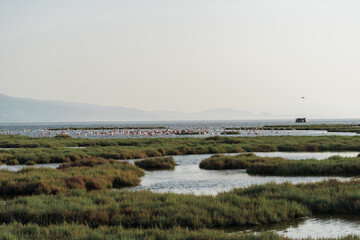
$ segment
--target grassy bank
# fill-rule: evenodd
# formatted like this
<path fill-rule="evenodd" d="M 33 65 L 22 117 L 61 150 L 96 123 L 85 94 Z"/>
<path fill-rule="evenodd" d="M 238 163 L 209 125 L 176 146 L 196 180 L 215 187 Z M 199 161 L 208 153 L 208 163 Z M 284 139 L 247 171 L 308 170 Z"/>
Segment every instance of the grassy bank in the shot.
<path fill-rule="evenodd" d="M 0 170 L 0 194 L 4 196 L 30 195 L 37 194 L 55 194 L 75 189 L 96 190 L 108 188 L 117 188 L 135 186 L 140 183 L 140 177 L 145 173 L 136 166 L 126 163 L 120 163 L 116 161 L 84 159 L 83 160 L 71 163 L 60 165 L 59 169 L 43 168 L 25 168 L 17 172 L 5 170 Z"/>
<path fill-rule="evenodd" d="M 21 147 L 5 151 L 0 151 L 0 162 L 9 164 L 11 160 L 16 159 L 20 164 L 24 164 L 29 161 L 33 161 L 36 163 L 45 163 L 73 161 L 82 157 L 100 157 L 110 159 L 132 159 L 152 157 L 159 157 L 169 155 L 200 154 L 217 153 L 256 152 L 285 151 L 308 151 L 312 152 L 327 151 L 360 151 L 360 136 L 319 136 L 315 137 L 305 136 L 278 136 L 256 137 L 220 137 L 198 138 L 160 138 L 138 139 L 84 139 L 42 138 L 31 138 L 19 136 L 0 136 L 0 146 L 5 147 Z M 82 147 L 87 147 L 83 149 L 75 149 L 67 147 Z"/>
<path fill-rule="evenodd" d="M 8 240 L 19 239 L 37 240 L 60 239 L 78 240 L 93 239 L 112 239 L 133 240 L 137 239 L 158 240 L 182 240 L 186 239 L 193 240 L 209 240 L 207 239 L 217 240 L 289 240 L 289 238 L 283 237 L 274 233 L 250 234 L 229 234 L 219 230 L 202 229 L 194 231 L 181 228 L 176 228 L 165 230 L 156 228 L 150 229 L 128 229 L 120 227 L 109 227 L 105 226 L 94 229 L 84 225 L 76 224 L 61 224 L 57 225 L 41 226 L 34 224 L 29 224 L 13 223 L 6 225 L 0 225 L 0 239 Z M 356 236 L 346 236 L 348 237 L 336 238 L 338 240 L 359 240 L 360 237 Z M 325 240 L 330 240 L 327 237 Z M 311 240 L 311 238 L 306 239 Z"/>
<path fill-rule="evenodd" d="M 226 198 L 227 194 L 235 194 L 239 196 L 247 196 L 253 198 L 261 197 L 262 198 L 271 199 L 286 200 L 290 202 L 297 202 L 311 210 L 312 214 L 338 214 L 359 214 L 360 210 L 360 180 L 354 180 L 343 182 L 336 180 L 329 180 L 316 183 L 311 183 L 295 184 L 287 183 L 279 184 L 271 183 L 263 185 L 258 185 L 246 188 L 235 189 L 229 193 L 221 193 L 219 197 L 222 195 Z"/>
<path fill-rule="evenodd" d="M 216 196 L 197 196 L 185 194 L 174 194 L 168 193 L 164 194 L 148 192 L 106 191 L 87 192 L 81 191 L 55 195 L 42 195 L 26 197 L 18 197 L 12 200 L 7 200 L 4 205 L 0 205 L 0 223 L 9 223 L 13 222 L 32 223 L 42 225 L 70 223 L 86 224 L 92 227 L 103 226 L 122 226 L 128 228 L 150 228 L 157 227 L 163 229 L 181 227 L 193 229 L 210 228 L 220 228 L 273 223 L 310 215 L 314 213 L 335 213 L 358 214 L 360 210 L 360 181 L 341 182 L 333 180 L 316 183 L 294 185 L 289 183 L 279 184 L 268 184 L 233 190 L 232 192 L 221 193 Z"/>
<path fill-rule="evenodd" d="M 165 157 L 161 158 L 155 158 L 147 159 L 135 162 L 135 165 L 143 169 L 148 170 L 172 170 L 174 169 L 176 164 L 174 158 L 172 157 Z"/>
<path fill-rule="evenodd" d="M 199 165 L 199 167 L 203 169 L 214 170 L 220 170 L 241 169 L 245 169 L 251 164 L 253 164 L 260 161 L 265 161 L 265 158 L 259 157 L 252 153 L 243 153 L 245 154 L 240 154 L 235 156 L 219 155 L 214 155 L 201 161 Z"/>
<path fill-rule="evenodd" d="M 70 223 L 86 224 L 92 227 L 103 226 L 122 226 L 128 228 L 151 228 L 156 227 L 164 229 L 179 227 L 194 229 L 207 228 L 216 228 L 273 223 L 310 215 L 308 208 L 298 203 L 280 199 L 253 198 L 232 193 L 219 196 L 197 196 L 185 194 L 167 194 L 153 193 L 148 191 L 142 192 L 114 191 L 108 190 L 87 192 L 79 190 L 71 193 L 52 195 L 44 195 L 21 197 L 11 200 L 7 200 L 4 205 L 0 205 L 0 223 L 9 223 L 13 222 L 30 223 L 42 225 Z"/>
<path fill-rule="evenodd" d="M 248 234 L 229 234 L 223 231 L 217 230 L 202 229 L 193 231 L 187 229 L 177 228 L 165 230 L 157 228 L 149 229 L 128 229 L 121 227 L 112 227 L 104 226 L 97 228 L 91 228 L 85 225 L 75 224 L 61 224 L 57 225 L 41 226 L 34 224 L 29 224 L 13 223 L 6 225 L 0 225 L 0 239 L 9 240 L 21 239 L 36 240 L 42 239 L 46 240 L 53 239 L 85 240 L 92 239 L 112 239 L 133 240 L 137 239 L 156 240 L 179 240 L 190 239 L 205 240 L 209 239 L 218 240 L 265 240 L 276 240 L 278 239 L 283 240 L 288 239 L 271 233 L 265 233 L 260 235 Z M 351 238 L 352 240 L 356 240 L 360 238 Z"/>
<path fill-rule="evenodd" d="M 294 130 L 292 129 L 299 130 L 318 130 L 332 132 L 352 132 L 360 134 L 360 124 L 308 124 L 300 123 L 302 124 L 292 125 L 266 125 L 262 127 L 256 128 L 252 127 L 234 128 L 226 128 L 226 130 L 253 130 L 257 129 L 268 130 Z"/>
<path fill-rule="evenodd" d="M 226 169 L 246 169 L 247 173 L 252 174 L 264 175 L 295 176 L 356 176 L 360 175 L 360 157 L 345 157 L 335 156 L 322 160 L 311 159 L 299 160 L 291 160 L 278 157 L 260 157 L 251 153 L 246 154 L 242 154 L 234 156 L 215 155 L 203 160 L 200 164 L 200 168 L 207 169 L 213 169 L 217 170 Z"/>

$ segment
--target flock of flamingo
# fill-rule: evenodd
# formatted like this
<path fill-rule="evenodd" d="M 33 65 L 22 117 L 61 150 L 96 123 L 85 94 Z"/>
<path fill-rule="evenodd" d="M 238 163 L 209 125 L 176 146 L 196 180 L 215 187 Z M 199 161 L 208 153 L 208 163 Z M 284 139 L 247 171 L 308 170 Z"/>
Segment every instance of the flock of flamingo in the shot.
<path fill-rule="evenodd" d="M 280 135 L 292 135 L 296 130 L 286 131 L 265 130 L 259 129 L 231 131 L 233 132 L 226 134 L 225 128 L 215 128 L 211 127 L 205 128 L 193 127 L 181 129 L 176 128 L 172 129 L 136 129 L 138 128 L 130 129 L 116 129 L 118 128 L 110 129 L 81 129 L 73 130 L 75 129 L 60 130 L 38 129 L 32 129 L 14 130 L 4 129 L 0 131 L 0 135 L 22 135 L 34 137 L 54 137 L 58 135 L 67 135 L 80 138 L 130 138 L 153 137 L 166 137 L 185 136 L 200 137 L 217 136 L 222 134 L 242 136 L 257 136 Z"/>

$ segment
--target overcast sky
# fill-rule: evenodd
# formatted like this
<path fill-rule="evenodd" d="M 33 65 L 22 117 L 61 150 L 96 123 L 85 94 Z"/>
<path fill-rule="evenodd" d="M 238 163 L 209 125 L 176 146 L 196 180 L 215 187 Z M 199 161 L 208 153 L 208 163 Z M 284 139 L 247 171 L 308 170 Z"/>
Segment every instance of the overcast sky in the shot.
<path fill-rule="evenodd" d="M 0 0 L 0 93 L 20 97 L 90 103 L 101 105 L 130 107 L 145 110 L 172 110 L 188 112 L 217 108 L 229 108 L 257 113 L 268 112 L 275 114 L 303 113 L 309 116 L 346 117 L 360 118 L 360 0 L 160 0 L 106 0 L 98 1 L 84 0 L 38 1 Z"/>

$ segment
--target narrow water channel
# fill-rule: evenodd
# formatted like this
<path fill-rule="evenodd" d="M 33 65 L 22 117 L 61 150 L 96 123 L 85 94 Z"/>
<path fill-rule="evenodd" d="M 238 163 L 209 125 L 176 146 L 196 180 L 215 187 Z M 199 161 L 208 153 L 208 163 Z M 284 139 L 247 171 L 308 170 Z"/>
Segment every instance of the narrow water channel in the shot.
<path fill-rule="evenodd" d="M 190 155 L 174 156 L 175 161 L 179 164 L 173 171 L 146 171 L 145 175 L 142 179 L 141 185 L 131 189 L 134 190 L 141 190 L 148 189 L 155 192 L 193 193 L 197 195 L 207 194 L 216 195 L 218 192 L 229 191 L 234 188 L 247 187 L 256 184 L 262 184 L 271 182 L 280 183 L 285 182 L 300 183 L 321 181 L 325 179 L 336 178 L 345 180 L 350 178 L 342 177 L 318 177 L 314 176 L 298 177 L 264 176 L 251 175 L 247 174 L 245 170 L 204 170 L 199 168 L 199 164 L 202 160 L 211 156 L 211 154 L 205 154 L 201 155 Z M 266 153 L 254 153 L 260 156 L 269 156 L 273 157 L 278 156 L 294 160 L 314 158 L 319 160 L 327 158 L 331 156 L 338 155 L 349 157 L 357 156 L 358 152 L 326 152 L 316 153 L 300 152 L 296 153 L 292 152 L 270 152 Z M 228 154 L 232 156 L 237 154 Z"/>

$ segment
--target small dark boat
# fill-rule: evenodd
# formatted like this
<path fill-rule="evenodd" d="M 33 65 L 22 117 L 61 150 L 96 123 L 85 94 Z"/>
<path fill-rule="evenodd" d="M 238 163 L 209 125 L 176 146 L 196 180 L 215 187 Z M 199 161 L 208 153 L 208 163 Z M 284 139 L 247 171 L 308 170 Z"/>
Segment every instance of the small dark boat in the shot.
<path fill-rule="evenodd" d="M 306 123 L 310 121 L 306 118 L 297 118 L 295 122 L 298 123 Z"/>

